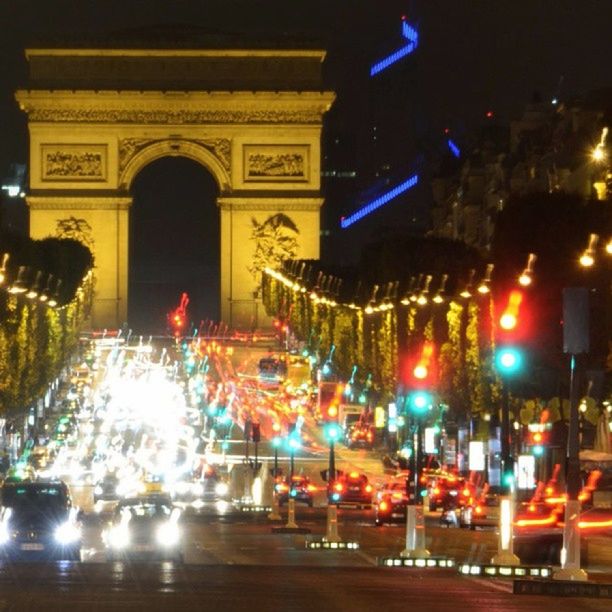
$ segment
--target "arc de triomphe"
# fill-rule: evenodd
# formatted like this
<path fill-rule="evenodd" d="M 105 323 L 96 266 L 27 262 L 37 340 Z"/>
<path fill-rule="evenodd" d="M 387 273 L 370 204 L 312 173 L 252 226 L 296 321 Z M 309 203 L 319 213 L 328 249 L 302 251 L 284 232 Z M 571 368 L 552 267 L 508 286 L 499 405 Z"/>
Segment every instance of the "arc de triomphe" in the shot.
<path fill-rule="evenodd" d="M 165 156 L 183 156 L 198 162 L 212 174 L 219 188 L 218 206 L 220 215 L 220 297 L 222 321 L 235 328 L 264 323 L 258 295 L 262 268 L 286 258 L 318 258 L 320 221 L 320 148 L 322 117 L 334 101 L 334 92 L 322 91 L 321 66 L 325 53 L 319 50 L 205 49 L 64 49 L 34 48 L 25 50 L 29 66 L 29 87 L 15 93 L 21 109 L 27 113 L 30 143 L 29 178 L 30 237 L 37 238 L 55 235 L 76 237 L 88 245 L 94 254 L 96 283 L 91 328 L 117 327 L 127 320 L 128 292 L 128 229 L 132 182 L 139 171 L 152 161 Z"/>

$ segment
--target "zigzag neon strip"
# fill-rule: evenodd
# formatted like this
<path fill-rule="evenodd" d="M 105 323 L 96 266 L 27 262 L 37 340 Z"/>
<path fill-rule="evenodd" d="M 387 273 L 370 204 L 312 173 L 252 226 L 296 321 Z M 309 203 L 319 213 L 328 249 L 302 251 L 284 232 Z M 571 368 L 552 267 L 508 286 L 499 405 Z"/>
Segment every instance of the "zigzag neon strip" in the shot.
<path fill-rule="evenodd" d="M 459 147 L 450 139 L 448 139 L 447 142 L 449 148 L 453 155 L 457 158 L 459 158 L 461 154 L 460 151 Z"/>
<path fill-rule="evenodd" d="M 402 22 L 402 35 L 408 42 L 408 43 L 395 52 L 375 64 L 371 67 L 370 74 L 371 77 L 381 72 L 404 57 L 415 51 L 418 46 L 418 33 L 416 29 L 411 26 L 403 19 Z"/>
<path fill-rule="evenodd" d="M 342 229 L 345 229 L 390 201 L 399 195 L 415 186 L 418 182 L 418 175 L 415 174 L 408 179 L 356 211 L 347 217 L 341 217 L 340 224 Z"/>

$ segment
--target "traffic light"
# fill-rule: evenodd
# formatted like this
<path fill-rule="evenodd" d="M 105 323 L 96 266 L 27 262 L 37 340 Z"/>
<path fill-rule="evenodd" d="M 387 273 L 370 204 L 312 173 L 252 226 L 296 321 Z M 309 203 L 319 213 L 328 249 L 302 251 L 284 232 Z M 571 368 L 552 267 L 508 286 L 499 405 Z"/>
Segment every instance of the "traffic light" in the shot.
<path fill-rule="evenodd" d="M 183 293 L 179 304 L 176 309 L 172 310 L 168 315 L 168 322 L 174 333 L 177 337 L 182 335 L 186 326 L 187 310 L 187 306 L 189 302 L 189 298 L 187 293 Z"/>
<path fill-rule="evenodd" d="M 254 443 L 259 443 L 261 439 L 261 428 L 260 423 L 257 422 L 253 422 L 251 426 L 251 438 Z"/>
<path fill-rule="evenodd" d="M 411 355 L 404 359 L 402 375 L 402 381 L 404 385 L 410 389 L 431 389 L 436 385 L 437 379 L 437 372 L 435 352 L 435 346 L 433 342 L 429 341 L 425 341 L 421 347 Z"/>
<path fill-rule="evenodd" d="M 402 381 L 407 390 L 407 409 L 414 414 L 423 414 L 431 409 L 434 400 L 433 396 L 437 380 L 437 372 L 435 352 L 435 344 L 426 340 L 417 351 L 404 360 L 402 376 Z"/>
<path fill-rule="evenodd" d="M 537 423 L 535 424 L 530 424 L 527 440 L 527 444 L 530 448 L 531 453 L 537 457 L 544 455 L 545 449 L 549 442 L 549 424 Z"/>
<path fill-rule="evenodd" d="M 498 373 L 502 376 L 509 377 L 523 371 L 525 358 L 524 352 L 521 342 L 525 335 L 525 327 L 524 312 L 520 311 L 524 300 L 524 294 L 518 290 L 512 290 L 508 296 L 504 308 L 499 314 L 496 338 L 495 362 Z"/>
<path fill-rule="evenodd" d="M 416 414 L 422 414 L 431 409 L 433 402 L 433 397 L 431 393 L 421 390 L 413 391 L 409 394 L 409 407 L 412 412 Z"/>

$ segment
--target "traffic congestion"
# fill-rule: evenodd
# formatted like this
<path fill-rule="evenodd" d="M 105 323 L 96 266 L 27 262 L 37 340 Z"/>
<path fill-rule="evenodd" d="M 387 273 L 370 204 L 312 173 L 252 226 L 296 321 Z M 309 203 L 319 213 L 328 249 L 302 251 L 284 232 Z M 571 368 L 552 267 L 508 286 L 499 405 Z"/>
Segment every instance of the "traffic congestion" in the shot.
<path fill-rule="evenodd" d="M 406 464 L 390 466 L 375 442 L 371 411 L 338 402 L 334 445 L 322 415 L 335 400 L 341 400 L 340 383 L 328 385 L 330 404 L 323 407 L 321 388 L 316 386 L 305 358 L 251 345 L 235 339 L 165 339 L 157 342 L 125 339 L 119 335 L 83 338 L 78 362 L 70 369 L 52 413 L 6 473 L 1 491 L 0 552 L 11 561 L 50 559 L 100 562 L 155 560 L 182 563 L 193 559 L 194 523 L 241 515 L 244 510 L 259 512 L 264 522 L 273 503 L 282 509 L 299 503 L 301 516 L 316 521 L 330 505 L 339 508 L 344 522 L 383 530 L 395 537 L 406 528 L 408 506 L 423 501 L 429 526 L 497 530 L 499 523 L 499 494 L 475 473 L 464 475 L 430 461 L 416 480 Z M 532 499 L 518 505 L 515 521 L 516 532 L 562 528 L 564 498 L 556 491 L 554 477 L 537 488 Z M 593 469 L 582 491 L 585 507 L 581 528 L 601 534 L 612 535 L 612 516 L 588 503 L 602 480 L 602 471 Z"/>

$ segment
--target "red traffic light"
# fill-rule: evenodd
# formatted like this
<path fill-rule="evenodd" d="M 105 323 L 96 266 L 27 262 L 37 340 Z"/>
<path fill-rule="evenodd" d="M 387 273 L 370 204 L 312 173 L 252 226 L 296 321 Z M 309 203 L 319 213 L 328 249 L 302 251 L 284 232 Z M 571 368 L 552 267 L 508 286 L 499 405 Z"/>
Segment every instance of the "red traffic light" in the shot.
<path fill-rule="evenodd" d="M 436 371 L 435 346 L 433 342 L 425 341 L 419 351 L 404 360 L 402 381 L 407 387 L 420 389 L 432 387 L 436 382 Z"/>

